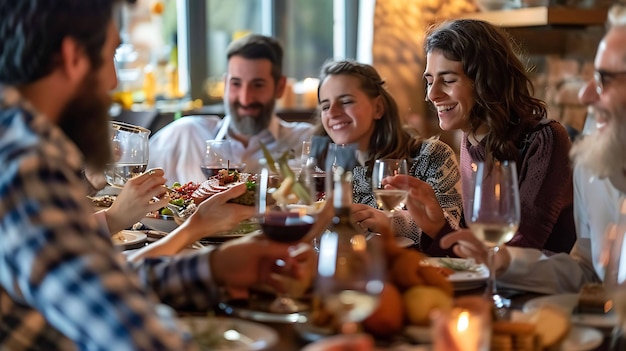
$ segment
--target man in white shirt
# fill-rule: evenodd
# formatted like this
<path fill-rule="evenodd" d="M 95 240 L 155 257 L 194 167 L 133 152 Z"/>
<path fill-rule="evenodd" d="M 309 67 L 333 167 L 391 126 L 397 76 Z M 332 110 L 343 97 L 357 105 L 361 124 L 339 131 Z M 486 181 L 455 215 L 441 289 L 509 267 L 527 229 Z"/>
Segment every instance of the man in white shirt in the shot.
<path fill-rule="evenodd" d="M 274 114 L 275 101 L 283 95 L 286 85 L 286 78 L 282 73 L 283 50 L 279 42 L 270 37 L 253 34 L 232 42 L 227 50 L 228 70 L 225 76 L 225 91 L 224 104 L 227 115 L 222 119 L 215 116 L 197 116 L 181 118 L 157 132 L 150 140 L 150 156 L 149 167 L 162 167 L 169 182 L 201 182 L 207 179 L 199 167 L 203 165 L 206 147 L 206 140 L 221 139 L 230 140 L 233 153 L 232 164 L 246 164 L 245 171 L 256 172 L 259 168 L 259 159 L 263 158 L 261 143 L 265 144 L 273 155 L 281 155 L 284 151 L 293 150 L 298 157 L 301 153 L 302 142 L 309 139 L 313 131 L 312 124 L 303 122 L 286 122 Z"/>
<path fill-rule="evenodd" d="M 595 60 L 595 79 L 587 83 L 579 94 L 580 101 L 593 109 L 597 130 L 578 141 L 572 149 L 571 155 L 575 163 L 574 180 L 574 199 L 577 240 L 570 254 L 559 254 L 548 257 L 535 249 L 504 247 L 497 253 L 498 285 L 506 287 L 549 294 L 568 292 L 578 292 L 584 283 L 601 281 L 605 272 L 599 262 L 607 228 L 618 221 L 622 204 L 626 198 L 626 96 L 626 6 L 614 5 L 609 12 L 609 22 L 611 26 L 599 45 Z M 486 258 L 486 248 L 468 229 L 451 234 L 441 240 L 441 245 L 448 248 L 456 243 L 455 252 L 462 257 Z"/>

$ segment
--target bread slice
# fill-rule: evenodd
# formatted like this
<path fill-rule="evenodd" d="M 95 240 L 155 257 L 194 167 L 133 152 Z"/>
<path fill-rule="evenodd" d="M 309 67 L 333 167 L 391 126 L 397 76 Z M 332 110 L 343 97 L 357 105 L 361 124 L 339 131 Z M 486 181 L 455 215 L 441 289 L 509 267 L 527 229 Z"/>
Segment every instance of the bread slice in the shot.
<path fill-rule="evenodd" d="M 569 316 L 559 308 L 550 306 L 543 306 L 527 314 L 524 318 L 526 322 L 529 322 L 535 325 L 535 334 L 539 336 L 542 350 L 560 350 L 561 344 L 567 336 L 571 328 L 571 324 Z"/>

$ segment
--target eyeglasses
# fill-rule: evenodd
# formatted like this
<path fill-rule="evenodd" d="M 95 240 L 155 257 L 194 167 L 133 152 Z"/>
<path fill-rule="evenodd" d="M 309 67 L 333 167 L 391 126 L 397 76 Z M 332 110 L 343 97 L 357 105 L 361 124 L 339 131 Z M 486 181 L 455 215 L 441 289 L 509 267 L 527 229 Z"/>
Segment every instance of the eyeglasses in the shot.
<path fill-rule="evenodd" d="M 608 84 L 615 79 L 621 76 L 626 75 L 626 71 L 618 71 L 614 72 L 602 70 L 596 70 L 594 73 L 594 78 L 596 86 L 596 91 L 599 96 L 603 91 L 607 84 Z"/>

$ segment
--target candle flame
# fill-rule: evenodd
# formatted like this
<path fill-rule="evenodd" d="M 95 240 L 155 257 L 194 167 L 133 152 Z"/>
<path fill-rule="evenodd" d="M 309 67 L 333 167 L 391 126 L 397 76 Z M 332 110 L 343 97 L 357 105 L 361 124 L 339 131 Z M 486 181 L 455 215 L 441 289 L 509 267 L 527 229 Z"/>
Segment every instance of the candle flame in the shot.
<path fill-rule="evenodd" d="M 465 311 L 464 311 L 459 314 L 459 315 L 457 323 L 457 329 L 459 332 L 463 332 L 467 330 L 468 329 L 469 321 L 469 312 Z"/>

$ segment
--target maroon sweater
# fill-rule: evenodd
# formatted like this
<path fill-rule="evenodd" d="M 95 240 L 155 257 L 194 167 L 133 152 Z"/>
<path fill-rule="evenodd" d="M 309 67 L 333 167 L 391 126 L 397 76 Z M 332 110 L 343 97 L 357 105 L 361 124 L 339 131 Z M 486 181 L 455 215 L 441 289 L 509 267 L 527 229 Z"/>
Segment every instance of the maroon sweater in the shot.
<path fill-rule="evenodd" d="M 573 216 L 573 187 L 572 170 L 568 155 L 571 144 L 566 129 L 555 120 L 540 124 L 530 135 L 530 141 L 523 152 L 523 159 L 517 163 L 521 211 L 520 225 L 517 232 L 507 245 L 534 248 L 555 253 L 570 251 L 576 239 L 576 234 Z M 485 160 L 485 147 L 484 142 L 474 146 L 468 141 L 467 135 L 463 134 L 460 153 L 460 169 L 463 194 L 468 194 L 466 188 L 471 178 L 471 163 Z M 447 223 L 433 239 L 422 234 L 422 247 L 430 256 L 455 256 L 452 248 L 445 250 L 439 246 L 440 239 L 454 230 Z"/>
<path fill-rule="evenodd" d="M 521 211 L 521 217 L 519 229 L 507 245 L 548 250 L 552 252 L 569 252 L 573 245 L 576 238 L 573 214 L 573 189 L 572 170 L 568 155 L 571 145 L 566 129 L 559 123 L 554 120 L 544 124 L 540 124 L 534 132 L 530 134 L 530 141 L 523 154 L 523 160 L 517 162 Z M 474 146 L 467 140 L 467 135 L 463 135 L 463 141 L 461 146 L 460 165 L 463 193 L 469 193 L 466 189 L 471 178 L 471 162 L 485 161 L 485 147 L 484 142 Z"/>

